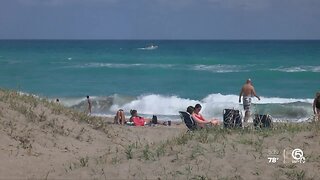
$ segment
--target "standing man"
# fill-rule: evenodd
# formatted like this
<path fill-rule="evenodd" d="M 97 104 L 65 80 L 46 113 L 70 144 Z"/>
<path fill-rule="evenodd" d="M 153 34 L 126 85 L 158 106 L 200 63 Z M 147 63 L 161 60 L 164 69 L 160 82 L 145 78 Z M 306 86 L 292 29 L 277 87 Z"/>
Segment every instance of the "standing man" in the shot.
<path fill-rule="evenodd" d="M 316 120 L 320 121 L 320 92 L 318 92 L 317 91 L 316 96 L 313 102 L 313 111 L 315 115 Z"/>
<path fill-rule="evenodd" d="M 254 96 L 260 100 L 260 97 L 256 95 L 256 93 L 251 81 L 249 78 L 243 86 L 240 93 L 239 98 L 239 103 L 241 103 L 241 96 L 243 96 L 243 105 L 245 112 L 244 122 L 247 122 L 248 118 L 249 120 L 250 115 L 251 97 Z"/>
<path fill-rule="evenodd" d="M 89 96 L 87 96 L 88 108 L 89 114 L 91 114 L 92 106 L 91 99 L 90 101 Z"/>

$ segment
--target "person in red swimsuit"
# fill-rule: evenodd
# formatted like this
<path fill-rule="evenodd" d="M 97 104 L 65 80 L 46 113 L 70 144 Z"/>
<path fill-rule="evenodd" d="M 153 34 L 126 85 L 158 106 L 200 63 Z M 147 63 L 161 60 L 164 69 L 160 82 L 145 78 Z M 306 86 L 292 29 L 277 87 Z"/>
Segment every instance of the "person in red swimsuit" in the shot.
<path fill-rule="evenodd" d="M 192 115 L 193 118 L 196 122 L 198 126 L 204 128 L 206 124 L 211 125 L 219 125 L 219 121 L 218 119 L 206 120 L 200 113 L 202 106 L 200 104 L 196 104 L 195 107 L 194 111 Z"/>
<path fill-rule="evenodd" d="M 130 116 L 129 122 L 133 122 L 135 126 L 143 126 L 150 123 L 150 119 L 147 119 L 140 116 L 138 116 L 137 110 L 130 110 L 131 118 Z"/>

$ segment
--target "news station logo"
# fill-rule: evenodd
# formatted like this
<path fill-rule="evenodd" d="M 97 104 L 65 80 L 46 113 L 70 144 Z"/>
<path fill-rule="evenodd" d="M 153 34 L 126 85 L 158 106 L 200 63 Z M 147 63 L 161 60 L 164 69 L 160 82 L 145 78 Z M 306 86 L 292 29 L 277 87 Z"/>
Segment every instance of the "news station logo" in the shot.
<path fill-rule="evenodd" d="M 301 149 L 297 148 L 293 149 L 291 148 L 287 148 L 283 150 L 283 152 L 280 151 L 275 148 L 276 149 L 268 149 L 267 153 L 268 163 L 274 164 L 278 163 L 282 161 L 283 158 L 283 164 L 290 163 L 295 163 L 293 164 L 300 163 L 305 163 L 306 161 L 305 156 L 304 158 L 304 153 Z"/>
<path fill-rule="evenodd" d="M 300 163 L 305 163 L 306 161 L 305 156 L 304 158 L 304 154 L 302 150 L 298 148 L 294 149 L 291 149 L 287 148 L 289 149 L 284 149 L 283 154 L 283 158 L 284 158 L 283 162 L 286 163 L 295 163 L 293 164 Z"/>

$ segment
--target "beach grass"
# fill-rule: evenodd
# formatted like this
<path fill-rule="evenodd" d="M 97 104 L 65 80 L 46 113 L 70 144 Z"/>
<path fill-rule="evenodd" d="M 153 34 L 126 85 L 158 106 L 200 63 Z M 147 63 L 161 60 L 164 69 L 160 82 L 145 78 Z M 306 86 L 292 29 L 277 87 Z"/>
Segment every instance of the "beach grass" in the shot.
<path fill-rule="evenodd" d="M 37 171 L 31 171 L 32 177 L 61 178 L 77 179 L 80 171 L 90 178 L 94 177 L 98 179 L 109 179 L 114 178 L 123 179 L 317 179 L 320 166 L 320 143 L 319 138 L 320 122 L 286 123 L 274 123 L 272 128 L 257 129 L 253 128 L 246 128 L 226 129 L 219 127 L 207 128 L 189 132 L 184 125 L 175 127 L 130 127 L 115 125 L 111 125 L 112 119 L 90 116 L 82 112 L 78 112 L 46 99 L 3 89 L 0 92 L 0 131 L 10 139 L 8 146 L 2 147 L 3 157 L 11 159 L 17 168 L 27 157 L 34 167 L 46 169 L 55 163 L 54 171 L 43 171 L 47 174 L 41 174 Z M 290 157 L 285 163 L 282 154 L 284 150 L 291 150 L 300 147 L 304 152 L 307 163 L 291 163 Z M 38 164 L 34 157 L 46 159 L 49 163 Z M 270 156 L 279 158 L 277 163 L 267 162 Z M 20 178 L 23 176 L 11 176 L 9 172 L 3 172 L 8 177 Z M 6 156 L 10 150 L 15 156 Z M 53 155 L 57 160 L 50 159 Z"/>

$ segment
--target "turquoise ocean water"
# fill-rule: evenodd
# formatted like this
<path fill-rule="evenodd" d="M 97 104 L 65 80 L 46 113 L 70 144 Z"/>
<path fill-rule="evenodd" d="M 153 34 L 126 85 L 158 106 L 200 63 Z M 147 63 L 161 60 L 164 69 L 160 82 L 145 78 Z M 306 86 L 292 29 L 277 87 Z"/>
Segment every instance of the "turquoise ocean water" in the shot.
<path fill-rule="evenodd" d="M 93 98 L 94 114 L 105 115 L 113 115 L 118 108 L 122 108 L 127 112 L 131 109 L 136 109 L 145 116 L 158 115 L 163 118 L 177 119 L 177 111 L 185 110 L 187 106 L 199 103 L 203 104 L 203 114 L 208 117 L 222 117 L 222 109 L 227 108 L 243 109 L 238 102 L 238 95 L 241 87 L 247 78 L 251 78 L 256 89 L 258 95 L 262 97 L 261 101 L 254 100 L 254 112 L 262 114 L 269 113 L 276 119 L 285 119 L 295 121 L 303 121 L 312 116 L 312 103 L 315 93 L 320 90 L 320 41 L 156 41 L 116 41 L 92 40 L 88 41 L 42 40 L 0 40 L 0 87 L 14 89 L 19 91 L 53 99 L 60 98 L 62 104 L 80 109 L 84 104 L 86 94 Z M 152 49 L 144 48 L 152 43 L 159 48 Z"/>

